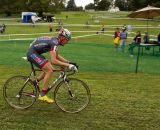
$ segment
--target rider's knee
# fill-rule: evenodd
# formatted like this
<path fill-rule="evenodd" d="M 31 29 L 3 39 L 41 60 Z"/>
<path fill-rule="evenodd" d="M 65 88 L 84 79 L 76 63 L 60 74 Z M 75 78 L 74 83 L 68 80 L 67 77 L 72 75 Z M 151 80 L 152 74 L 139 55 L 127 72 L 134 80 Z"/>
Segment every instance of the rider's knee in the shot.
<path fill-rule="evenodd" d="M 46 71 L 46 73 L 51 75 L 53 72 L 52 68 L 48 68 Z"/>

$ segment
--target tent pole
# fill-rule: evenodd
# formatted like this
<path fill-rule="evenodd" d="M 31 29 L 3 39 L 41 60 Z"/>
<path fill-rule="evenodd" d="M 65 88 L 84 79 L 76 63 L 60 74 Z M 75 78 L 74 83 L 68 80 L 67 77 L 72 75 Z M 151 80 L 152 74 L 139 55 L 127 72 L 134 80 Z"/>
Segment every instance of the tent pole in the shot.
<path fill-rule="evenodd" d="M 136 68 L 135 73 L 137 73 L 138 69 L 139 56 L 140 52 L 140 42 L 138 46 L 138 51 L 136 63 Z"/>
<path fill-rule="evenodd" d="M 147 33 L 148 31 L 148 17 L 147 19 Z"/>

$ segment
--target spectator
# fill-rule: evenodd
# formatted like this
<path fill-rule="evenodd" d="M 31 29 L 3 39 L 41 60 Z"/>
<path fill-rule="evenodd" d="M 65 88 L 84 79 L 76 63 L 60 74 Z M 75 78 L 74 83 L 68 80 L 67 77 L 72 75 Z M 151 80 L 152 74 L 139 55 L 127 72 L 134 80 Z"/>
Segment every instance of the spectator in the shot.
<path fill-rule="evenodd" d="M 86 28 L 89 28 L 89 21 L 86 21 L 85 25 L 86 23 Z"/>
<path fill-rule="evenodd" d="M 63 23 L 62 19 L 59 19 L 58 24 L 59 28 L 62 28 L 63 27 Z"/>
<path fill-rule="evenodd" d="M 57 26 L 56 31 L 60 31 L 63 27 L 63 23 L 62 19 L 59 19 L 58 24 L 58 28 Z"/>
<path fill-rule="evenodd" d="M 122 52 L 124 52 L 125 48 L 126 41 L 127 37 L 126 28 L 123 27 L 121 32 L 120 33 L 120 41 L 121 39 L 120 43 Z"/>
<path fill-rule="evenodd" d="M 0 31 L 2 35 L 5 31 L 6 27 L 6 26 L 7 25 L 4 24 L 0 25 Z"/>
<path fill-rule="evenodd" d="M 129 45 L 129 49 L 128 49 L 132 57 L 133 55 L 133 49 L 141 43 L 141 32 L 139 31 L 137 31 L 136 36 L 134 38 L 132 43 L 130 44 Z"/>
<path fill-rule="evenodd" d="M 118 27 L 117 27 L 115 32 L 114 35 L 114 39 L 113 43 L 114 41 L 114 46 L 117 52 L 118 50 L 118 49 L 120 38 L 120 32 Z"/>
<path fill-rule="evenodd" d="M 53 27 L 52 24 L 49 24 L 49 31 L 52 32 L 53 31 Z"/>
<path fill-rule="evenodd" d="M 104 35 L 105 28 L 103 24 L 100 30 L 102 34 L 103 33 Z"/>
<path fill-rule="evenodd" d="M 160 44 L 160 33 L 159 31 L 157 38 L 158 44 Z"/>
<path fill-rule="evenodd" d="M 123 29 L 127 30 L 127 25 L 125 23 L 122 28 L 125 28 Z"/>
<path fill-rule="evenodd" d="M 146 44 L 149 44 L 149 38 L 150 40 L 148 33 L 149 32 L 145 32 L 145 34 L 143 38 L 143 42 Z M 148 50 L 151 48 L 148 46 L 146 46 L 145 49 Z"/>
<path fill-rule="evenodd" d="M 54 16 L 52 17 L 51 17 L 53 22 L 57 21 L 56 20 L 56 17 Z"/>
<path fill-rule="evenodd" d="M 149 38 L 150 40 L 148 33 L 149 32 L 145 32 L 145 34 L 143 38 L 143 42 L 146 44 L 150 43 L 149 42 Z"/>
<path fill-rule="evenodd" d="M 132 30 L 132 26 L 130 24 L 129 26 L 128 24 L 127 29 L 128 34 L 130 34 Z"/>

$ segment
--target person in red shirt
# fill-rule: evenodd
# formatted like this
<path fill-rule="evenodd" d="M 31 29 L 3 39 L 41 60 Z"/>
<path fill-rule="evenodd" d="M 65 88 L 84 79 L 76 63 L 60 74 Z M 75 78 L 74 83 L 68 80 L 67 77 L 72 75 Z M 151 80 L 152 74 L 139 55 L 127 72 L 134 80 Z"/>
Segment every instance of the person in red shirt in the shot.
<path fill-rule="evenodd" d="M 114 34 L 114 41 L 113 39 L 114 46 L 117 52 L 118 50 L 120 39 L 120 32 L 119 28 L 116 28 L 116 30 Z"/>

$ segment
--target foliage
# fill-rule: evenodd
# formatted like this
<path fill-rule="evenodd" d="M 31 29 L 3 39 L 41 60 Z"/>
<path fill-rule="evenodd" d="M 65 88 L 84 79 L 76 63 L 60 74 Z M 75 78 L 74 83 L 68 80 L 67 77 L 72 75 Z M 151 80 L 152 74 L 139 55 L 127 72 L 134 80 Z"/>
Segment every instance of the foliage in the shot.
<path fill-rule="evenodd" d="M 125 11 L 129 10 L 132 11 L 142 8 L 143 8 L 149 5 L 153 6 L 160 7 L 160 1 L 158 0 L 124 0 L 126 1 L 122 0 L 116 0 L 116 1 L 115 5 L 121 9 L 119 10 Z"/>
<path fill-rule="evenodd" d="M 74 0 L 69 0 L 67 5 L 66 8 L 67 11 L 82 11 L 83 9 L 83 7 L 81 6 L 77 7 Z"/>
<path fill-rule="evenodd" d="M 66 10 L 71 11 L 75 11 L 76 9 L 76 5 L 74 0 L 69 0 L 67 5 Z"/>
<path fill-rule="evenodd" d="M 91 3 L 87 5 L 86 4 L 85 9 L 95 9 L 95 5 L 92 3 Z"/>
<path fill-rule="evenodd" d="M 37 1 L 33 0 L 30 0 L 26 7 L 27 9 L 27 10 L 31 11 L 38 12 L 41 17 L 43 14 L 43 12 L 56 12 L 62 8 L 64 8 L 63 2 L 65 1 L 63 0 L 59 0 L 61 1 L 53 0 L 55 1 L 51 0 L 35 0 Z"/>
<path fill-rule="evenodd" d="M 98 2 L 98 4 L 96 8 L 99 10 L 108 10 L 108 9 L 110 5 L 111 4 L 109 0 L 100 0 L 102 1 Z"/>
<path fill-rule="evenodd" d="M 123 1 L 125 0 L 117 0 L 115 1 L 115 5 L 117 8 L 118 6 L 121 11 L 126 10 L 130 10 L 130 7 L 129 0 Z"/>
<path fill-rule="evenodd" d="M 97 6 L 100 0 L 94 0 L 94 5 Z"/>
<path fill-rule="evenodd" d="M 25 0 L 0 0 L 0 8 L 1 6 L 0 11 L 1 13 L 5 13 L 8 15 L 6 16 L 10 16 L 12 13 L 16 13 L 22 11 L 24 7 Z"/>
<path fill-rule="evenodd" d="M 19 13 L 23 11 L 31 11 L 38 12 L 40 16 L 41 14 L 42 16 L 43 12 L 59 12 L 65 9 L 65 4 L 66 0 L 0 0 L 0 13 L 4 13 L 8 16 L 12 15 L 14 13 Z M 144 7 L 148 5 L 159 7 L 160 7 L 160 1 L 158 0 L 116 0 L 116 1 L 115 5 L 120 8 L 120 10 L 124 11 L 128 10 L 129 11 L 133 11 Z M 108 10 L 108 8 L 111 2 L 111 0 L 94 0 L 94 4 L 91 3 L 86 6 L 86 9 L 105 10 Z M 83 8 L 81 7 L 77 7 L 74 0 L 69 0 L 66 7 L 66 10 L 75 11 L 83 10 Z"/>
<path fill-rule="evenodd" d="M 31 11 L 38 12 L 41 16 L 43 13 L 44 12 L 56 12 L 64 9 L 65 6 L 64 5 L 65 0 L 58 0 L 60 1 L 54 0 L 7 0 L 3 1 L 5 0 L 0 0 L 0 7 L 1 5 L 0 12 L 2 13 L 6 13 L 8 16 L 12 14 L 13 13 L 19 13 L 23 11 Z"/>

